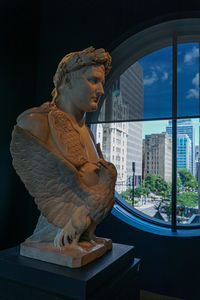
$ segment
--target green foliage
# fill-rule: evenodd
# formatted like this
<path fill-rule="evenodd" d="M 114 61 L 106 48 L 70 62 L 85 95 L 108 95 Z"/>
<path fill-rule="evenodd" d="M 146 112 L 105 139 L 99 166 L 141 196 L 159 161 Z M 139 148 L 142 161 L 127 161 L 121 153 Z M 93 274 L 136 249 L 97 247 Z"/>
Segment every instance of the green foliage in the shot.
<path fill-rule="evenodd" d="M 177 178 L 177 191 L 179 192 L 183 186 L 182 183 L 181 179 L 178 177 Z"/>
<path fill-rule="evenodd" d="M 131 205 L 133 205 L 132 196 L 132 189 L 130 188 L 125 191 L 123 191 L 122 190 L 121 195 L 126 202 Z M 135 198 L 134 200 L 134 204 L 137 204 L 138 202 Z M 137 197 L 137 196 L 135 193 L 134 195 Z"/>
<path fill-rule="evenodd" d="M 142 196 L 148 196 L 151 192 L 153 193 L 157 192 L 164 199 L 168 197 L 171 191 L 171 185 L 164 180 L 160 175 L 150 174 L 149 173 L 146 177 L 146 180 L 143 181 L 142 185 L 139 186 L 134 189 L 134 196 L 139 198 Z M 121 195 L 127 202 L 131 202 L 132 194 L 132 190 L 133 189 L 129 188 L 127 190 L 122 192 Z"/>
<path fill-rule="evenodd" d="M 194 192 L 185 192 L 183 193 L 178 195 L 177 200 L 177 205 L 184 205 L 186 207 L 196 207 L 198 204 L 198 194 Z"/>
<path fill-rule="evenodd" d="M 145 187 L 148 187 L 150 191 L 151 192 L 155 193 L 156 192 L 170 192 L 170 184 L 167 183 L 160 175 L 152 174 L 148 174 L 144 182 Z"/>
<path fill-rule="evenodd" d="M 185 187 L 195 188 L 198 187 L 198 183 L 191 172 L 189 170 L 185 169 L 179 169 L 178 172 L 182 185 Z"/>
<path fill-rule="evenodd" d="M 132 189 L 130 188 L 128 189 L 126 191 L 122 191 L 121 193 L 121 197 L 122 196 L 124 200 L 128 201 L 132 201 L 128 199 L 131 199 L 132 195 Z"/>
<path fill-rule="evenodd" d="M 163 209 L 164 209 L 168 217 L 168 221 L 170 221 L 172 212 L 172 201 L 168 202 L 165 201 L 163 205 Z"/>
<path fill-rule="evenodd" d="M 133 204 L 132 199 L 127 200 L 129 199 L 125 199 L 126 202 L 131 205 Z"/>
<path fill-rule="evenodd" d="M 149 188 L 144 186 L 145 185 L 141 185 L 137 187 L 136 187 L 134 191 L 134 195 L 137 197 L 141 197 L 143 195 L 148 195 L 150 193 L 150 189 Z"/>

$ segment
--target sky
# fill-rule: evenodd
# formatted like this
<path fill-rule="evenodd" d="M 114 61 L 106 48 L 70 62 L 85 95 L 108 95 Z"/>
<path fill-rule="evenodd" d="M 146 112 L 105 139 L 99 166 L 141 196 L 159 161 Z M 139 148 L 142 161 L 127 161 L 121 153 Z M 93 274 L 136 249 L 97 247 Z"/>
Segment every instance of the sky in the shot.
<path fill-rule="evenodd" d="M 145 56 L 137 62 L 142 66 L 143 71 L 144 89 L 143 119 L 160 117 L 167 118 L 172 117 L 172 47 L 170 46 L 154 52 Z M 179 117 L 186 116 L 197 116 L 199 113 L 199 48 L 197 43 L 178 44 L 177 63 L 177 112 Z M 165 132 L 168 121 L 161 121 L 147 122 L 147 121 L 143 123 L 143 139 L 146 134 Z M 193 119 L 195 126 L 195 144 L 199 144 L 199 119 Z"/>

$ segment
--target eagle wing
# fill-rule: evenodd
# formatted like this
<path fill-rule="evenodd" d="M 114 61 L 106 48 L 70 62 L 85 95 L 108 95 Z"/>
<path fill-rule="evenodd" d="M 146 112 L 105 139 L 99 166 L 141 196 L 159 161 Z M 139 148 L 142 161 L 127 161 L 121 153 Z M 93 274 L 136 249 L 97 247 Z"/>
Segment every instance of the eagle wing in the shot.
<path fill-rule="evenodd" d="M 36 204 L 44 216 L 47 217 L 48 221 L 58 227 L 62 228 L 66 225 L 77 208 L 83 205 L 87 206 L 88 199 L 94 198 L 94 202 L 98 202 L 99 194 L 93 192 L 83 183 L 80 180 L 78 172 L 74 166 L 61 155 L 54 154 L 44 143 L 32 135 L 32 134 L 18 126 L 15 126 L 12 135 L 12 139 L 10 148 L 13 161 L 13 165 L 17 173 L 20 177 L 29 192 L 35 199 Z"/>

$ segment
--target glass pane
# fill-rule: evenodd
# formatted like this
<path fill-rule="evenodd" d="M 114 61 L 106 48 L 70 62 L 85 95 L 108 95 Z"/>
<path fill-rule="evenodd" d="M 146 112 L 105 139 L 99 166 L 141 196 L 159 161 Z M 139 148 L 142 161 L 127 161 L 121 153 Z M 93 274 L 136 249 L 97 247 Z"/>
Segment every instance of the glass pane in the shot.
<path fill-rule="evenodd" d="M 199 195 L 200 190 L 198 191 L 198 181 L 199 149 L 199 119 L 183 119 L 177 121 L 177 207 L 176 211 L 178 224 L 195 224 L 200 222 L 199 207 Z M 171 124 L 167 128 L 170 135 L 171 129 Z"/>
<path fill-rule="evenodd" d="M 147 56 L 143 57 L 139 62 L 143 69 L 144 96 L 143 118 L 145 119 L 166 118 L 170 118 L 172 115 L 172 47 L 166 47 L 166 48 L 156 51 Z"/>
<path fill-rule="evenodd" d="M 170 118 L 172 115 L 172 47 L 167 47 L 154 52 L 144 57 L 129 67 L 116 81 L 107 93 L 106 98 L 99 114 L 98 121 L 104 122 L 105 121 L 121 121 L 150 119 L 163 118 Z"/>
<path fill-rule="evenodd" d="M 177 112 L 179 117 L 188 116 L 195 116 L 199 115 L 199 43 L 188 43 L 186 44 L 178 44 L 177 69 Z"/>
<path fill-rule="evenodd" d="M 166 128 L 168 121 L 148 121 L 144 122 L 130 122 L 98 124 L 95 126 L 96 130 L 96 141 L 101 144 L 102 151 L 105 159 L 114 163 L 117 169 L 118 175 L 117 179 L 116 190 L 131 207 L 149 216 L 154 218 L 158 221 L 163 221 L 167 222 L 171 220 L 171 191 L 172 169 L 172 140 L 169 134 L 166 133 Z"/>

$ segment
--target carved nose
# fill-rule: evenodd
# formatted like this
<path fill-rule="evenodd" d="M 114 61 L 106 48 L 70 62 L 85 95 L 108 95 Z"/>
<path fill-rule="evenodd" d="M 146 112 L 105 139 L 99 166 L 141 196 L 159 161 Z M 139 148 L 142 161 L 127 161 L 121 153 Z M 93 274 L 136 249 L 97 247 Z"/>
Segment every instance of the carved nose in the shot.
<path fill-rule="evenodd" d="M 97 96 L 99 97 L 103 95 L 104 95 L 104 89 L 102 84 L 100 83 L 97 88 Z"/>

